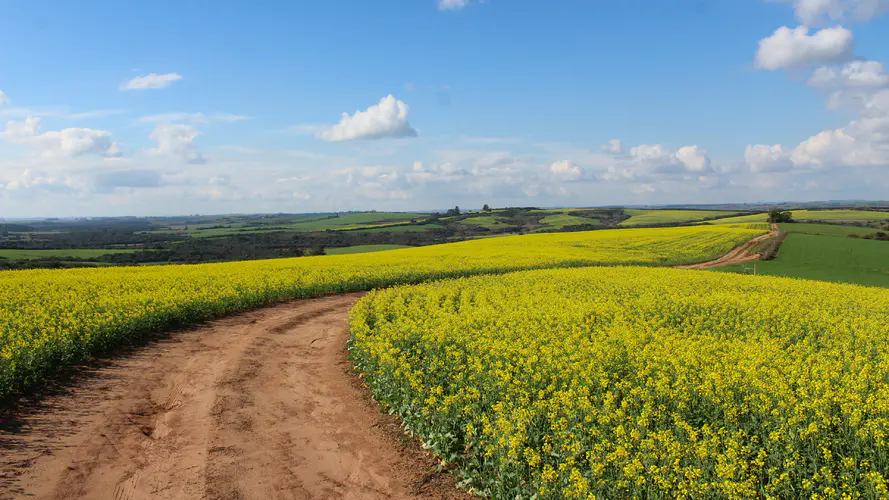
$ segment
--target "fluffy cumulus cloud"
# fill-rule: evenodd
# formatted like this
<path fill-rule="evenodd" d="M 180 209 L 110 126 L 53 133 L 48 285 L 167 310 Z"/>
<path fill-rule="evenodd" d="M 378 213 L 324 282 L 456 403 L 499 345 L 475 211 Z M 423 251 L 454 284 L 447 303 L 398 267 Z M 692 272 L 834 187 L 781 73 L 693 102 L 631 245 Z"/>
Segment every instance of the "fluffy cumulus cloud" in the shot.
<path fill-rule="evenodd" d="M 5 130 L 3 134 L 5 139 L 15 141 L 23 141 L 37 136 L 39 130 L 41 126 L 41 119 L 37 117 L 28 117 L 23 121 L 8 121 Z"/>
<path fill-rule="evenodd" d="M 470 0 L 438 0 L 438 8 L 441 10 L 460 10 L 470 4 Z"/>
<path fill-rule="evenodd" d="M 564 181 L 576 181 L 584 179 L 586 176 L 585 170 L 572 162 L 567 160 L 554 162 L 550 166 L 550 170 L 553 176 L 558 179 Z"/>
<path fill-rule="evenodd" d="M 201 164 L 207 160 L 198 151 L 194 141 L 200 134 L 195 128 L 188 125 L 180 124 L 159 124 L 150 135 L 151 139 L 155 140 L 158 144 L 156 148 L 150 150 L 149 153 L 153 155 L 164 155 L 177 157 L 190 164 Z"/>
<path fill-rule="evenodd" d="M 825 130 L 801 143 L 793 152 L 792 159 L 795 165 L 824 169 L 842 167 L 889 166 L 889 116 L 875 118 L 867 118 L 851 122 L 847 127 L 831 130 Z"/>
<path fill-rule="evenodd" d="M 792 159 L 794 164 L 821 167 L 846 164 L 856 156 L 857 145 L 855 138 L 846 133 L 845 129 L 825 130 L 801 143 L 793 153 Z"/>
<path fill-rule="evenodd" d="M 841 90 L 834 93 L 829 102 L 829 106 L 846 108 L 858 114 L 858 118 L 841 128 L 824 130 L 799 144 L 794 150 L 791 158 L 795 166 L 802 168 L 811 168 L 824 170 L 834 168 L 889 166 L 889 89 L 873 88 L 858 88 L 851 90 Z"/>
<path fill-rule="evenodd" d="M 634 164 L 641 166 L 650 172 L 657 173 L 704 172 L 710 169 L 710 160 L 706 152 L 695 145 L 683 147 L 676 151 L 659 144 L 653 145 L 641 145 L 634 147 L 630 150 L 630 156 Z"/>
<path fill-rule="evenodd" d="M 793 165 L 791 161 L 790 154 L 781 144 L 775 145 L 748 145 L 745 150 L 744 157 L 745 162 L 752 171 L 757 173 L 786 171 L 791 169 Z"/>
<path fill-rule="evenodd" d="M 834 22 L 849 19 L 864 22 L 881 15 L 889 11 L 889 0 L 792 0 L 797 18 L 804 24 L 811 25 L 827 22 Z"/>
<path fill-rule="evenodd" d="M 831 90 L 827 103 L 828 109 L 842 109 L 859 115 L 845 127 L 824 130 L 808 138 L 791 150 L 786 150 L 780 145 L 764 145 L 748 146 L 744 156 L 747 164 L 753 172 L 777 172 L 793 170 L 797 173 L 824 172 L 839 169 L 847 171 L 850 179 L 865 174 L 863 169 L 889 166 L 889 89 L 889 76 L 880 62 L 860 59 L 838 64 L 852 55 L 852 34 L 842 27 L 824 29 L 810 36 L 805 26 L 793 30 L 781 28 L 771 37 L 760 42 L 757 66 L 768 69 L 789 68 L 803 66 L 816 62 L 828 64 L 814 70 L 807 82 L 809 86 Z M 792 0 L 799 19 L 808 25 L 845 20 L 867 21 L 889 11 L 889 0 Z"/>
<path fill-rule="evenodd" d="M 8 101 L 8 97 L 6 93 L 1 90 L 0 91 L 0 105 L 3 105 L 7 103 Z"/>
<path fill-rule="evenodd" d="M 676 153 L 676 157 L 682 165 L 684 165 L 686 169 L 692 172 L 705 172 L 710 170 L 711 166 L 711 161 L 705 150 L 700 149 L 697 145 L 681 147 Z"/>
<path fill-rule="evenodd" d="M 4 139 L 11 142 L 26 145 L 36 150 L 43 155 L 57 157 L 69 157 L 90 154 L 105 155 L 110 148 L 112 154 L 116 155 L 118 151 L 118 146 L 112 147 L 111 132 L 84 128 L 68 128 L 57 131 L 51 131 L 40 133 L 42 123 L 39 117 L 29 117 L 23 121 L 8 121 L 3 134 Z"/>
<path fill-rule="evenodd" d="M 606 168 L 601 178 L 606 181 L 658 185 L 665 183 L 681 182 L 691 185 L 706 181 L 715 187 L 718 183 L 712 181 L 719 178 L 719 174 L 712 166 L 708 153 L 696 145 L 682 147 L 676 150 L 660 144 L 643 144 L 630 148 L 628 154 L 615 156 L 613 163 Z"/>
<path fill-rule="evenodd" d="M 391 137 L 413 137 L 417 135 L 416 131 L 410 126 L 408 121 L 409 107 L 404 102 L 397 100 L 394 96 L 390 95 L 381 99 L 379 103 L 370 107 L 365 111 L 356 111 L 352 116 L 344 112 L 339 123 L 322 131 L 317 135 L 323 140 L 335 142 L 376 139 Z"/>
<path fill-rule="evenodd" d="M 755 59 L 755 67 L 768 70 L 787 69 L 835 62 L 851 57 L 854 43 L 852 32 L 840 26 L 822 29 L 810 35 L 808 27 L 800 26 L 793 29 L 786 27 L 779 28 L 769 37 L 760 40 Z"/>
<path fill-rule="evenodd" d="M 120 87 L 123 91 L 133 90 L 160 89 L 168 87 L 173 83 L 184 78 L 176 73 L 158 74 L 152 73 L 148 75 L 135 77 Z"/>
<path fill-rule="evenodd" d="M 876 61 L 852 61 L 840 67 L 821 67 L 816 69 L 808 81 L 809 86 L 824 88 L 854 88 L 862 89 L 885 87 L 889 82 L 889 74 L 886 73 L 882 64 Z"/>

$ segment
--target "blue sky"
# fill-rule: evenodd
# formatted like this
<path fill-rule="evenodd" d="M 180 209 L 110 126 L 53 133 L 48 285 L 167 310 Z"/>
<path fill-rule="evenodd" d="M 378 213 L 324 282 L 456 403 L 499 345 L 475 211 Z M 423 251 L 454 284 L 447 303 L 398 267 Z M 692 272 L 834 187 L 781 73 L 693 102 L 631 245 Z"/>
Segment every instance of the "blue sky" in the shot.
<path fill-rule="evenodd" d="M 295 212 L 359 209 L 434 209 L 452 206 L 643 204 L 889 198 L 889 79 L 881 63 L 889 59 L 889 0 L 710 0 L 638 1 L 441 0 L 290 2 L 143 2 L 10 0 L 0 21 L 0 217 L 79 215 L 157 215 L 182 213 Z"/>

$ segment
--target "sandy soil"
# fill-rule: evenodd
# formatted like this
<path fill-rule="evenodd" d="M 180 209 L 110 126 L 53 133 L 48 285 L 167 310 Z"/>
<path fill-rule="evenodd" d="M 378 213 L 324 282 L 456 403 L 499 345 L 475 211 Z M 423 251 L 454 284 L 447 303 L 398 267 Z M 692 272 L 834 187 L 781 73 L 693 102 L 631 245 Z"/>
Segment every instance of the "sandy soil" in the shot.
<path fill-rule="evenodd" d="M 97 367 L 81 370 L 59 390 L 0 414 L 0 498 L 178 499 L 187 498 L 236 499 L 315 499 L 462 498 L 449 476 L 437 473 L 433 460 L 422 452 L 416 442 L 406 438 L 392 418 L 381 413 L 351 371 L 345 350 L 348 308 L 361 296 L 356 294 L 287 303 L 238 315 L 165 336 Z"/>
<path fill-rule="evenodd" d="M 681 269 L 709 269 L 732 264 L 739 264 L 754 261 L 760 258 L 759 254 L 752 251 L 759 243 L 770 238 L 777 237 L 779 230 L 778 224 L 771 224 L 771 232 L 753 239 L 735 248 L 725 255 L 715 260 L 707 262 L 689 265 L 675 266 Z"/>

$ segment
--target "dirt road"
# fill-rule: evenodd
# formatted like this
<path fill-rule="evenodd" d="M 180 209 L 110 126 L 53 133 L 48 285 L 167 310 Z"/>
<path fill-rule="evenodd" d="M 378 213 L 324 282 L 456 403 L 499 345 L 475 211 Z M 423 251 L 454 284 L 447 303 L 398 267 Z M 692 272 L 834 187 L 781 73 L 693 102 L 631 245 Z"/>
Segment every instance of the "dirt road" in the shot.
<path fill-rule="evenodd" d="M 382 415 L 351 374 L 345 349 L 348 309 L 360 296 L 352 294 L 288 303 L 227 318 L 174 334 L 81 375 L 64 393 L 42 398 L 40 403 L 2 415 L 0 422 L 0 498 L 176 499 L 187 498 L 238 499 L 320 499 L 447 498 L 460 496 L 450 479 L 434 472 L 433 463 L 414 442 L 404 438 L 390 417 Z"/>
<path fill-rule="evenodd" d="M 760 243 L 770 238 L 777 237 L 779 230 L 778 224 L 771 224 L 771 228 L 770 232 L 755 238 L 735 248 L 725 255 L 715 260 L 691 265 L 675 266 L 680 269 L 709 269 L 732 264 L 739 264 L 753 261 L 759 259 L 759 254 L 753 251 Z"/>

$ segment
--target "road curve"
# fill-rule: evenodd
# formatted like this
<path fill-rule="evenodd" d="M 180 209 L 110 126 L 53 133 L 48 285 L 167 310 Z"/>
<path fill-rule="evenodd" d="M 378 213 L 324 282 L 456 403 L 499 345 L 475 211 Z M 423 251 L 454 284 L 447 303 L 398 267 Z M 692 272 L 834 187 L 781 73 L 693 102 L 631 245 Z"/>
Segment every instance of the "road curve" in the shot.
<path fill-rule="evenodd" d="M 0 418 L 0 498 L 170 499 L 195 498 L 228 499 L 317 499 L 460 498 L 451 479 L 435 473 L 434 464 L 413 441 L 404 438 L 391 418 L 382 414 L 351 372 L 345 348 L 348 310 L 360 293 L 285 303 L 211 322 L 167 337 L 78 376 L 65 390 L 22 409 L 8 410 Z"/>
<path fill-rule="evenodd" d="M 715 260 L 696 264 L 675 266 L 680 269 L 709 269 L 734 264 L 739 264 L 759 260 L 760 254 L 753 251 L 758 244 L 770 238 L 774 238 L 778 236 L 779 230 L 778 224 L 772 223 L 770 226 L 770 232 L 752 239 L 733 249 L 725 255 Z"/>

